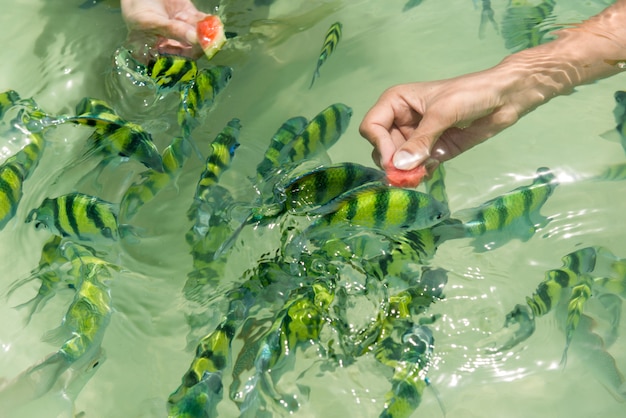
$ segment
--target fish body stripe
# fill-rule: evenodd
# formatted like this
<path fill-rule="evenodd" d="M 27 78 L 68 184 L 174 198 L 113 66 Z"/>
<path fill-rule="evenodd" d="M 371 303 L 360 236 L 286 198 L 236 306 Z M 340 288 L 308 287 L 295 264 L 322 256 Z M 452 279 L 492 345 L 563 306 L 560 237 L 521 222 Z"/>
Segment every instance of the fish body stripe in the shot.
<path fill-rule="evenodd" d="M 0 167 L 0 229 L 2 229 L 10 219 L 12 219 L 16 212 L 18 203 L 21 198 L 24 175 L 19 164 L 8 164 L 6 163 Z"/>
<path fill-rule="evenodd" d="M 147 68 L 149 76 L 154 79 L 157 85 L 162 88 L 170 88 L 179 83 L 183 83 L 193 80 L 198 71 L 196 62 L 187 58 L 173 55 L 161 55 Z"/>
<path fill-rule="evenodd" d="M 324 149 L 328 149 L 337 142 L 340 137 L 347 128 L 353 110 L 349 107 L 340 103 L 336 103 L 326 108 L 307 124 L 303 131 L 286 147 L 281 154 L 281 163 L 286 162 L 296 162 L 312 156 Z"/>
<path fill-rule="evenodd" d="M 291 118 L 281 125 L 281 126 L 272 137 L 270 144 L 264 155 L 264 157 L 257 167 L 257 173 L 260 178 L 265 177 L 271 170 L 280 166 L 280 151 L 291 141 L 298 135 L 299 135 L 308 123 L 307 119 L 301 116 Z"/>

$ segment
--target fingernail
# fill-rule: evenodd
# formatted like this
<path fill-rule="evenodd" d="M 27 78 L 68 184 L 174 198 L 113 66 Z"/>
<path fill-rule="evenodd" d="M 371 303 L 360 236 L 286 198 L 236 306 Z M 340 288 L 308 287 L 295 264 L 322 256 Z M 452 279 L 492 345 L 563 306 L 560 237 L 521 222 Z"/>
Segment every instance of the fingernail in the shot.
<path fill-rule="evenodd" d="M 409 170 L 414 168 L 428 156 L 417 153 L 412 154 L 405 150 L 401 150 L 396 152 L 393 158 L 393 163 L 396 168 L 402 170 Z"/>

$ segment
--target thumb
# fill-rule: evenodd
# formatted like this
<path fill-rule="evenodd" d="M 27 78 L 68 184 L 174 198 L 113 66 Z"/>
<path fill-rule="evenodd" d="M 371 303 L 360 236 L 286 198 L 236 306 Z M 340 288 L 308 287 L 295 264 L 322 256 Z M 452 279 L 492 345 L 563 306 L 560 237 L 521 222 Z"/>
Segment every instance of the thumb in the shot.
<path fill-rule="evenodd" d="M 396 151 L 393 157 L 393 164 L 397 169 L 404 170 L 412 170 L 427 160 L 430 156 L 430 152 L 434 144 L 446 128 L 442 129 L 440 123 L 436 123 L 431 119 L 424 117 L 418 126 L 407 141 Z"/>

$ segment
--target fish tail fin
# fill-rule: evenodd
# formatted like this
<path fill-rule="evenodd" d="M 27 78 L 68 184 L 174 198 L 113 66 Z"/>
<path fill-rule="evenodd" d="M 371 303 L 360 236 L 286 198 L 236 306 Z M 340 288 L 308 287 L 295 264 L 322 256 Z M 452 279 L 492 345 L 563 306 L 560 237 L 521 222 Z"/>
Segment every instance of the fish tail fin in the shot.
<path fill-rule="evenodd" d="M 9 383 L 0 386 L 0 404 L 5 412 L 12 409 L 17 408 L 32 400 L 39 398 L 49 392 L 62 374 L 69 368 L 70 364 L 62 352 L 55 352 L 36 365 L 29 368 Z"/>
<path fill-rule="evenodd" d="M 311 89 L 316 79 L 320 76 L 319 67 L 320 66 L 318 66 L 315 71 L 312 77 L 311 83 L 310 84 L 309 89 Z"/>

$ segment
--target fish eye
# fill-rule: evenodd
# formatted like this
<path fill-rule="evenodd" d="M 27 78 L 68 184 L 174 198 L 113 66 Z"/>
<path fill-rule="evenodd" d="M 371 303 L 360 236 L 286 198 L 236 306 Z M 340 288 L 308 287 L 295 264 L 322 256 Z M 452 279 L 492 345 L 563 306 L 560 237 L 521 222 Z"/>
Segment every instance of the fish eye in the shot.
<path fill-rule="evenodd" d="M 46 227 L 45 223 L 44 223 L 40 221 L 36 221 L 35 224 L 35 228 L 38 230 L 45 229 Z"/>

